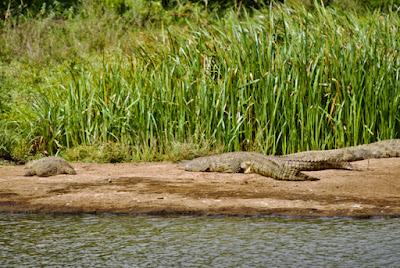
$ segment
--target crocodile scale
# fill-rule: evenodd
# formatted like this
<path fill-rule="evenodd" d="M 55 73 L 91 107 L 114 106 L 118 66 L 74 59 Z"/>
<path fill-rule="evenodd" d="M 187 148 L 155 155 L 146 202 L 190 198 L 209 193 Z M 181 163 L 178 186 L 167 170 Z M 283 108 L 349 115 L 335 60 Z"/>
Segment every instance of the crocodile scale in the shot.
<path fill-rule="evenodd" d="M 379 158 L 400 157 L 400 139 L 390 139 L 369 144 L 347 147 L 339 149 L 325 150 L 308 151 L 281 156 L 267 156 L 260 153 L 252 152 L 233 152 L 216 155 L 197 158 L 187 162 L 184 168 L 187 171 L 199 171 L 236 173 L 240 172 L 249 173 L 254 173 L 280 180 L 300 181 L 309 180 L 317 180 L 319 179 L 305 174 L 300 171 L 314 171 L 328 169 L 341 169 L 354 170 L 350 162 L 355 161 L 374 158 Z"/>

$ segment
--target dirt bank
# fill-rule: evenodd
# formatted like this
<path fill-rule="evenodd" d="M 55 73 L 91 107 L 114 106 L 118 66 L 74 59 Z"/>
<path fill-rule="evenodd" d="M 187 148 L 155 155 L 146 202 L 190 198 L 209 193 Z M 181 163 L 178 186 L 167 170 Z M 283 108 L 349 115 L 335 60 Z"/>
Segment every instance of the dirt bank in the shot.
<path fill-rule="evenodd" d="M 0 166 L 0 211 L 9 212 L 99 213 L 103 212 L 122 213 L 174 214 L 237 215 L 268 215 L 273 214 L 307 216 L 354 216 L 358 217 L 381 216 L 400 216 L 400 158 L 367 160 L 356 162 L 355 166 L 364 171 L 327 170 L 307 173 L 320 178 L 320 181 L 304 182 L 279 181 L 253 174 L 192 173 L 182 170 L 178 164 L 169 163 L 111 164 L 96 164 L 72 163 L 79 175 L 60 175 L 46 178 L 21 176 L 24 171 L 22 166 Z"/>

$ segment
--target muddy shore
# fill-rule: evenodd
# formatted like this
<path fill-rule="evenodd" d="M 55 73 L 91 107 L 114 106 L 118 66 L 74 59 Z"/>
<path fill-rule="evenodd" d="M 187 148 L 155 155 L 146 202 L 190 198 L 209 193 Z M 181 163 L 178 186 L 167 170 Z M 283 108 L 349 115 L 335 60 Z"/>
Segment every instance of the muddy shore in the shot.
<path fill-rule="evenodd" d="M 318 177 L 320 181 L 292 182 L 275 180 L 255 174 L 233 174 L 186 172 L 177 163 L 142 163 L 102 164 L 72 163 L 77 171 L 78 175 L 60 175 L 45 178 L 23 176 L 24 166 L 0 166 L 0 212 L 59 213 L 114 213 L 174 215 L 179 214 L 208 215 L 282 215 L 305 216 L 342 216 L 361 217 L 384 216 L 400 217 L 400 158 L 366 160 L 353 163 L 360 171 L 332 170 L 309 172 L 305 173 Z"/>

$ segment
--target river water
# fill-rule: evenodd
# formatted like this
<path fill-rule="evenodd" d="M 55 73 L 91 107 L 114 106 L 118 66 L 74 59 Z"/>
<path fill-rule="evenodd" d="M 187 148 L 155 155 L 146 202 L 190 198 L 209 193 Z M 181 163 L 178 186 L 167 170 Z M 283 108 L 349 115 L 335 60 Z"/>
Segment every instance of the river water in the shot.
<path fill-rule="evenodd" d="M 363 220 L 340 218 L 299 219 L 295 218 L 185 217 L 162 217 L 115 215 L 43 215 L 21 214 L 0 214 L 0 267 L 7 267 L 231 267 L 400 267 L 400 218 L 387 219 L 383 218 Z"/>

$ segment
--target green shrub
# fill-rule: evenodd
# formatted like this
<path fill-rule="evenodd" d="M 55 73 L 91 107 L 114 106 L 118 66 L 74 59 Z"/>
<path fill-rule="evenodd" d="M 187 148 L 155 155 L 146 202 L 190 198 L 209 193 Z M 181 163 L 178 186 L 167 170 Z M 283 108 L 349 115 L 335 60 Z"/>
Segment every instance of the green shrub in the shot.
<path fill-rule="evenodd" d="M 0 2 L 0 19 L 9 19 L 15 17 L 23 16 L 28 17 L 41 16 L 45 16 L 49 15 L 54 16 L 63 16 L 72 12 L 79 4 L 80 0 L 65 0 L 61 1 L 53 0 L 44 0 L 26 1 L 22 1 L 4 0 Z"/>
<path fill-rule="evenodd" d="M 108 163 L 116 163 L 130 161 L 135 160 L 131 150 L 127 145 L 119 143 L 111 142 L 106 142 L 108 143 L 89 145 L 79 145 L 72 148 L 66 149 L 63 155 L 66 159 L 73 161 L 95 162 Z"/>

